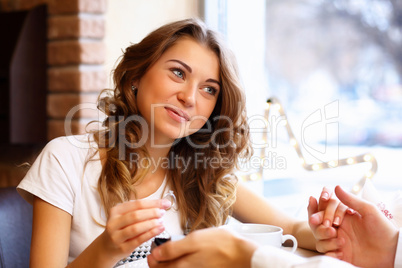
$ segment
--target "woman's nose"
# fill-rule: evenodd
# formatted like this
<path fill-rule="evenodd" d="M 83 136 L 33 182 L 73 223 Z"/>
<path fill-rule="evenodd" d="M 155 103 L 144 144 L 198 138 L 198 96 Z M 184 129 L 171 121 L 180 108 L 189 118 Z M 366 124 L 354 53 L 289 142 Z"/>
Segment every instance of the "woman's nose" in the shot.
<path fill-rule="evenodd" d="M 189 107 L 194 106 L 196 98 L 197 88 L 198 87 L 190 85 L 188 86 L 183 88 L 177 95 L 177 96 L 179 100 L 184 106 Z"/>

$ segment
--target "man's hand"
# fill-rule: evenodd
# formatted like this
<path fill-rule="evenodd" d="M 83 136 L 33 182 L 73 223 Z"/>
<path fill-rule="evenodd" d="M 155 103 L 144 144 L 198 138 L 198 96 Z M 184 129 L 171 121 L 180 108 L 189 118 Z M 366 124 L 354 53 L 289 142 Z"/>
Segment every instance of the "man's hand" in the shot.
<path fill-rule="evenodd" d="M 365 201 L 350 193 L 344 191 L 341 187 L 337 186 L 335 192 L 340 201 L 357 212 L 353 215 L 347 214 L 338 229 L 338 239 L 342 239 L 344 243 L 341 248 L 334 252 L 326 253 L 330 256 L 334 256 L 360 267 L 393 267 L 395 258 L 395 254 L 398 240 L 399 231 L 381 212 L 374 204 Z"/>
<path fill-rule="evenodd" d="M 148 263 L 150 268 L 173 267 L 177 268 L 186 267 L 198 267 L 245 268 L 250 267 L 252 256 L 257 247 L 253 242 L 238 237 L 229 231 L 221 228 L 210 228 L 192 232 L 184 238 L 180 240 L 167 242 L 160 246 L 156 247 L 148 257 Z"/>

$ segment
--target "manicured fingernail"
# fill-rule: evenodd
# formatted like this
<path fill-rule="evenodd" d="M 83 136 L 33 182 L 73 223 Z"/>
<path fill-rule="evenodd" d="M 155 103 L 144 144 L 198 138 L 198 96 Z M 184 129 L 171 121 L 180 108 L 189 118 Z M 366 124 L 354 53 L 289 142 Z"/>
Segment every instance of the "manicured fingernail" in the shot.
<path fill-rule="evenodd" d="M 322 199 L 327 200 L 329 199 L 329 194 L 325 192 L 322 194 Z"/>
<path fill-rule="evenodd" d="M 171 202 L 170 201 L 166 199 L 162 199 L 162 206 L 165 210 L 166 209 L 171 207 Z"/>
<path fill-rule="evenodd" d="M 339 225 L 340 221 L 340 218 L 339 217 L 335 217 L 334 221 L 333 222 L 334 225 Z"/>
<path fill-rule="evenodd" d="M 162 209 L 159 209 L 159 215 L 161 218 L 164 214 L 165 216 L 166 210 Z"/>
<path fill-rule="evenodd" d="M 325 220 L 324 223 L 325 228 L 326 227 L 330 227 L 331 224 L 329 220 Z"/>
<path fill-rule="evenodd" d="M 350 208 L 349 209 L 348 207 L 347 212 L 352 215 L 356 213 L 356 211 Z"/>

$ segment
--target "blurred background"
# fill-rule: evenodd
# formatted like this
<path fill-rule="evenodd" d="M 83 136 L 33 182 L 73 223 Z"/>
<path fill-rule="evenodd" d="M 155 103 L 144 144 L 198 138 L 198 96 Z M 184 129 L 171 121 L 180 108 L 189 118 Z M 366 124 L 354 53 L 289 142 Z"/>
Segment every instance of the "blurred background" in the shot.
<path fill-rule="evenodd" d="M 262 147 L 268 162 L 260 180 L 248 182 L 249 186 L 287 209 L 298 211 L 300 205 L 307 205 L 306 194 L 318 195 L 323 185 L 332 186 L 339 184 L 350 188 L 371 168 L 367 163 L 327 170 L 313 171 L 304 170 L 294 149 L 289 143 L 289 136 L 278 115 L 272 109 L 268 127 L 263 119 L 267 99 L 273 96 L 278 98 L 286 114 L 287 123 L 300 143 L 307 162 L 318 163 L 369 152 L 378 160 L 378 170 L 372 181 L 379 190 L 386 192 L 402 189 L 401 151 L 402 143 L 402 1 L 395 0 L 147 0 L 0 0 L 0 16 L 4 40 L 1 44 L 1 107 L 2 141 L 0 155 L 0 187 L 15 186 L 27 170 L 19 164 L 32 161 L 46 142 L 57 136 L 85 132 L 86 123 L 103 117 L 96 110 L 96 99 L 101 89 L 113 87 L 110 74 L 123 50 L 131 43 L 139 42 L 149 32 L 167 22 L 190 17 L 200 17 L 211 27 L 222 34 L 236 55 L 247 97 L 247 106 L 256 158 L 261 158 Z M 242 172 L 253 173 L 259 166 L 245 165 Z M 269 141 L 261 141 L 261 136 L 269 126 Z M 37 10 L 42 4 L 46 10 Z"/>
<path fill-rule="evenodd" d="M 303 168 L 285 126 L 290 126 L 303 154 L 303 163 L 320 164 L 370 152 L 377 159 L 378 169 L 371 180 L 385 202 L 393 202 L 397 190 L 402 189 L 401 163 L 402 129 L 402 2 L 395 0 L 319 0 L 262 0 L 245 3 L 238 1 L 206 1 L 205 17 L 207 22 L 225 35 L 238 59 L 247 95 L 249 120 L 253 134 L 253 142 L 256 149 L 255 158 L 264 156 L 266 162 L 261 179 L 248 182 L 252 188 L 283 208 L 304 218 L 309 195 L 318 195 L 324 185 L 332 188 L 338 184 L 350 190 L 372 167 L 370 163 L 353 164 L 325 170 L 307 171 Z M 267 140 L 260 141 L 264 126 L 259 117 L 264 109 L 263 100 L 273 96 L 277 97 L 287 116 L 281 116 L 270 108 Z M 257 165 L 245 165 L 244 173 L 257 171 Z"/>

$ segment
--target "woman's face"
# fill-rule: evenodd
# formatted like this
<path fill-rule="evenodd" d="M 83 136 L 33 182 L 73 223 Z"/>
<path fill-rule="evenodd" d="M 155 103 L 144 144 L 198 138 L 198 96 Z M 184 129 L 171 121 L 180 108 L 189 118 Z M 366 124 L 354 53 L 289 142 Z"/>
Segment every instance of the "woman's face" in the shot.
<path fill-rule="evenodd" d="M 154 144 L 169 144 L 175 139 L 193 134 L 203 126 L 213 111 L 217 101 L 220 89 L 220 84 L 219 75 L 220 71 L 218 58 L 213 51 L 188 37 L 182 37 L 173 46 L 166 50 L 159 60 L 155 62 L 140 80 L 134 84 L 138 89 L 136 101 L 140 112 L 151 128 L 149 128 Z"/>

